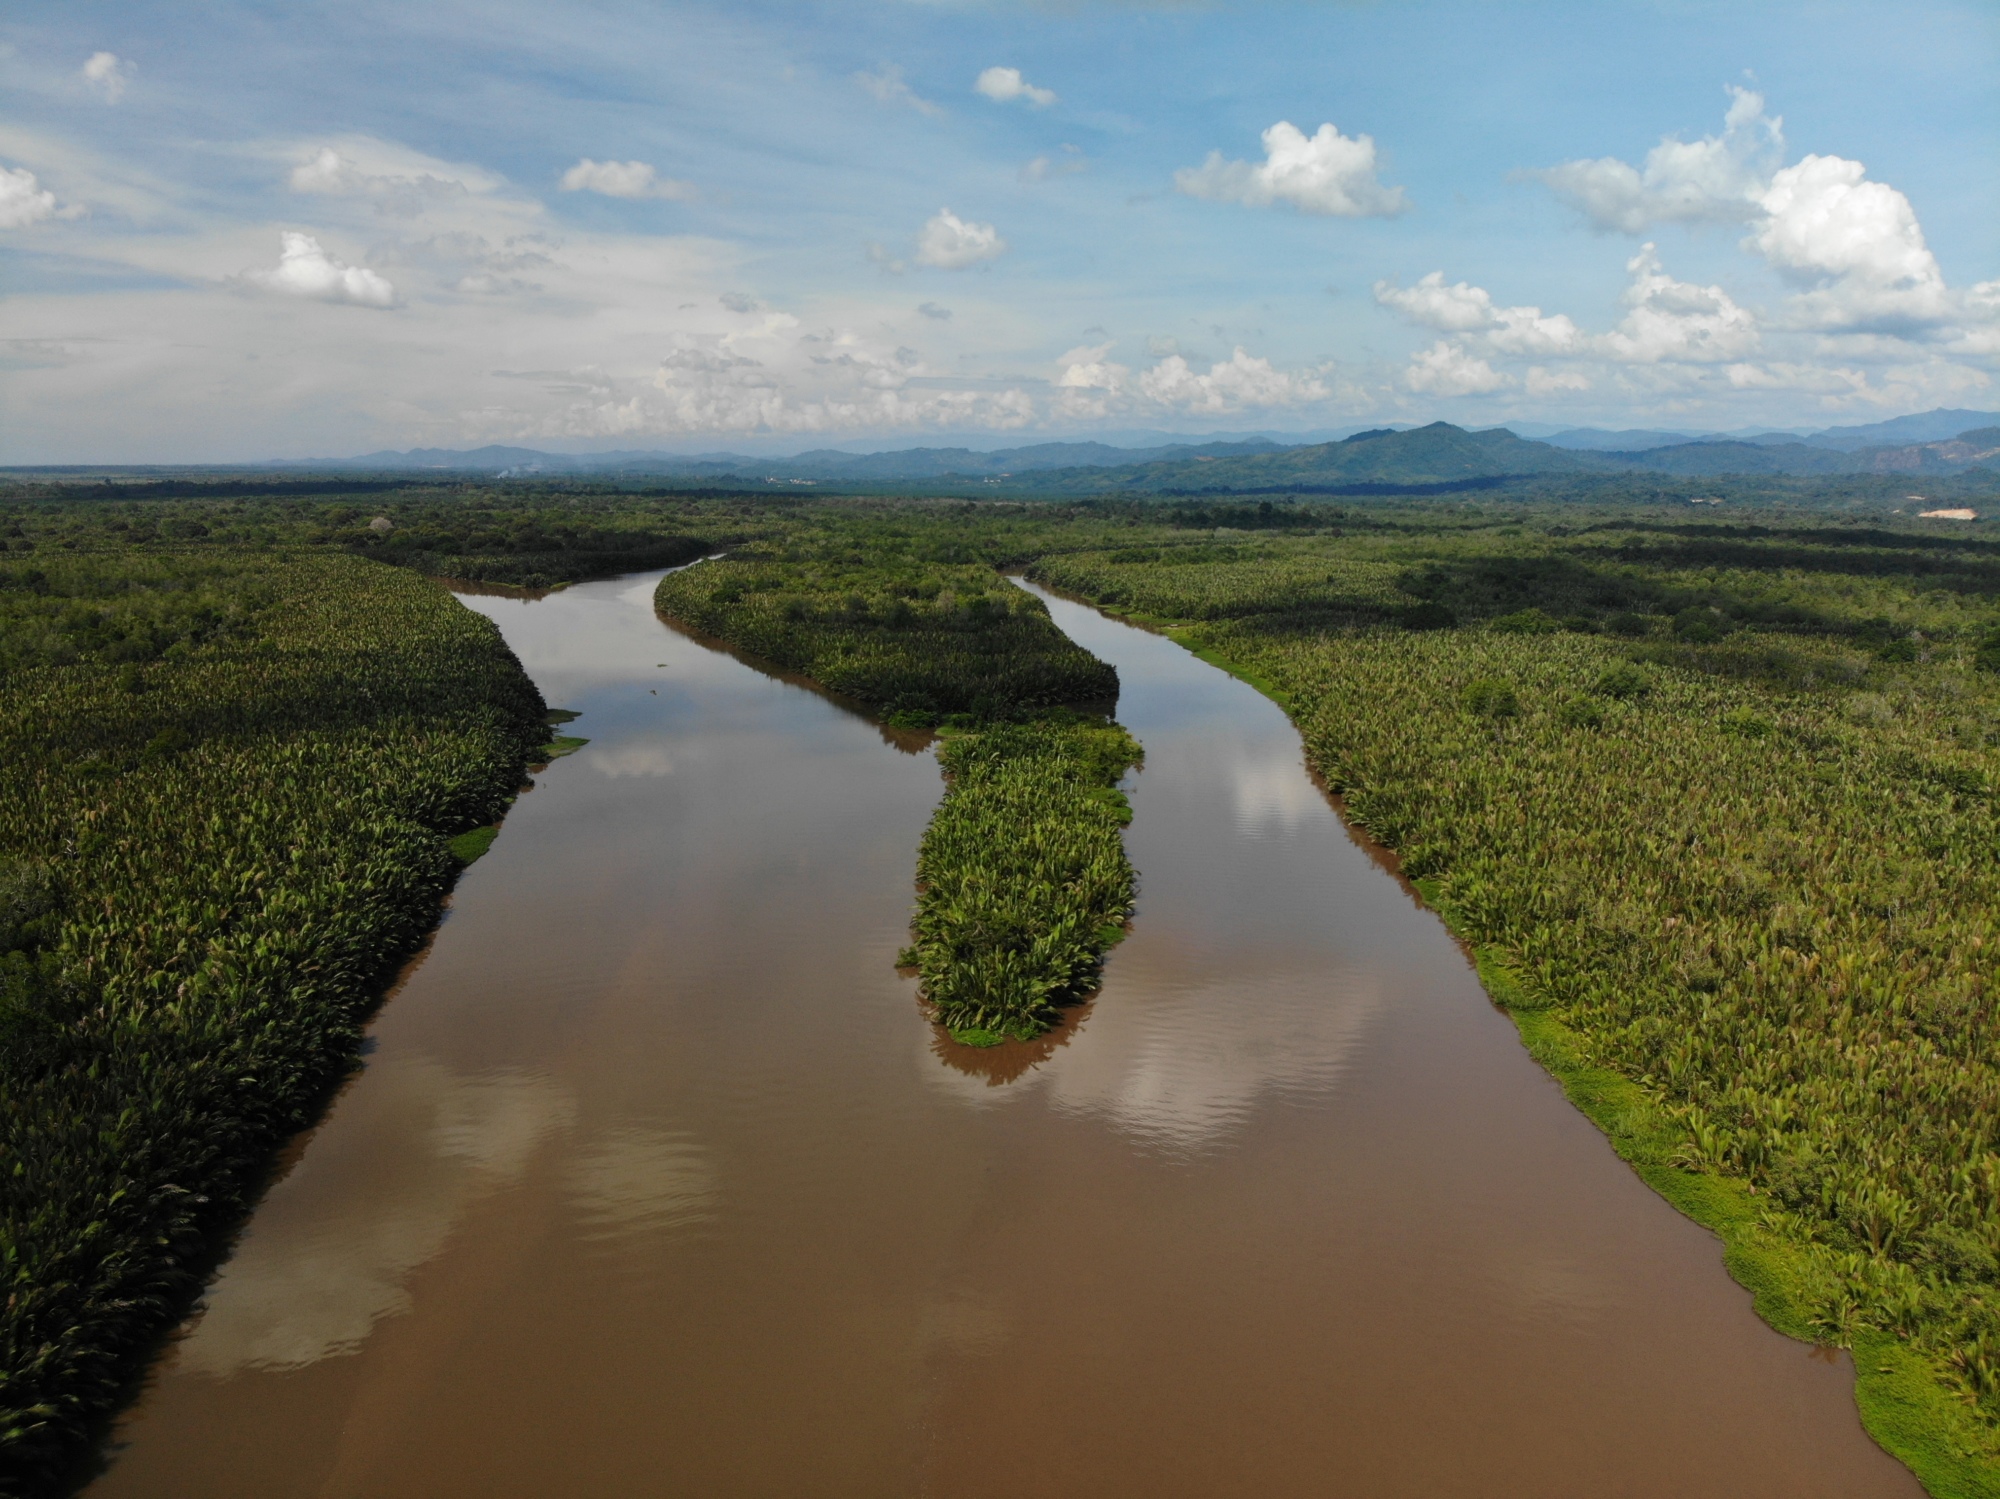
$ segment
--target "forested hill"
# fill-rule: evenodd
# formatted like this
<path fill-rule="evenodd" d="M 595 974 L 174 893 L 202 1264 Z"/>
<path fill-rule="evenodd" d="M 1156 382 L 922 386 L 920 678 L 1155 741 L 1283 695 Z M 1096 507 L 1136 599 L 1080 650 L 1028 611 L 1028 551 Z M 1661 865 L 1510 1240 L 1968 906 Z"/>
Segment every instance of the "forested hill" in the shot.
<path fill-rule="evenodd" d="M 2000 467 L 2000 427 L 1975 430 L 1946 441 L 1865 448 L 1850 453 L 1798 444 L 1762 444 L 1734 441 L 1696 442 L 1642 451 L 1583 451 L 1525 439 L 1504 428 L 1468 431 L 1443 421 L 1407 431 L 1373 430 L 1335 442 L 1234 455 L 1199 456 L 1110 467 L 1075 468 L 1012 477 L 1011 487 L 1066 494 L 1147 491 L 1166 493 L 1406 493 L 1491 486 L 1514 478 L 1628 472 L 1697 476 L 1797 474 L 1870 474 L 1950 475 Z"/>
<path fill-rule="evenodd" d="M 1455 486 L 1531 474 L 1587 472 L 1613 466 L 1600 455 L 1574 452 L 1521 438 L 1503 428 L 1473 433 L 1443 421 L 1409 431 L 1372 430 L 1335 442 L 1233 456 L 1198 457 L 1120 466 L 1043 472 L 1014 482 L 1046 491 L 1081 493 L 1138 489 L 1171 492 L 1289 492 L 1334 491 L 1363 486 Z"/>

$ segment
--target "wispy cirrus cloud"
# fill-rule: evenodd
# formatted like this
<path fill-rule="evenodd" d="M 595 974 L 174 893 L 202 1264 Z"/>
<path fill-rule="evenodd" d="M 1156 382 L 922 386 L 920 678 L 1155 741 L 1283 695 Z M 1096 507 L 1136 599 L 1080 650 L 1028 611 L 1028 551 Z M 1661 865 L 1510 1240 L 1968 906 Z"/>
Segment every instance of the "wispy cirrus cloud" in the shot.
<path fill-rule="evenodd" d="M 875 69 L 858 71 L 852 75 L 855 83 L 872 98 L 883 104 L 909 107 L 928 117 L 939 118 L 946 114 L 942 106 L 917 94 L 904 77 L 903 69 L 898 65 L 884 62 Z"/>

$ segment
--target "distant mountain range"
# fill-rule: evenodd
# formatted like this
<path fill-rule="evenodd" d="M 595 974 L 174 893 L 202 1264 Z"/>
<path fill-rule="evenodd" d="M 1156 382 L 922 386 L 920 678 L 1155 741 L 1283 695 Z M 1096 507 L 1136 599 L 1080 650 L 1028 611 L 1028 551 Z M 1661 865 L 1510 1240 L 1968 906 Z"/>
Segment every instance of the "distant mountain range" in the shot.
<path fill-rule="evenodd" d="M 1047 471 L 1013 485 L 1050 492 L 1091 493 L 1128 490 L 1188 493 L 1406 493 L 1482 487 L 1518 477 L 1551 474 L 1659 473 L 1679 476 L 1883 474 L 1949 475 L 2000 462 L 2000 425 L 1978 428 L 1944 441 L 1877 445 L 1847 450 L 1792 441 L 1772 444 L 1745 440 L 1699 441 L 1639 450 L 1582 450 L 1522 438 L 1503 428 L 1472 432 L 1441 421 L 1419 429 L 1366 431 L 1337 442 L 1239 455 L 1198 456 L 1099 468 Z"/>
<path fill-rule="evenodd" d="M 724 453 L 687 455 L 653 452 L 557 454 L 510 446 L 378 452 L 347 460 L 305 462 L 287 467 L 446 472 L 499 476 L 664 477 L 729 484 L 892 485 L 976 481 L 983 487 L 1084 494 L 1118 490 L 1255 493 L 1404 491 L 1472 486 L 1535 474 L 1645 472 L 1690 476 L 1892 473 L 1953 474 L 1983 465 L 2000 467 L 2000 413 L 1942 409 L 1877 423 L 1805 432 L 1682 433 L 1657 430 L 1567 429 L 1537 441 L 1500 427 L 1473 432 L 1442 421 L 1418 428 L 1377 427 L 1324 442 L 1285 445 L 1263 435 L 1132 448 L 1096 442 L 1050 442 L 988 452 L 957 446 L 854 453 L 828 448 L 775 459 Z"/>
<path fill-rule="evenodd" d="M 1629 452 L 1696 443 L 1740 442 L 1766 446 L 1800 445 L 1850 451 L 1877 445 L 1914 444 L 1945 440 L 1980 427 L 2000 425 L 2000 413 L 1943 408 L 1875 423 L 1837 427 L 1808 432 L 1761 429 L 1721 433 L 1691 433 L 1645 429 L 1616 431 L 1576 427 L 1546 436 L 1545 440 L 1555 446 L 1579 449 Z"/>
<path fill-rule="evenodd" d="M 654 452 L 615 452 L 591 454 L 551 454 L 523 448 L 491 446 L 471 450 L 417 449 L 406 452 L 379 452 L 330 464 L 316 461 L 294 466 L 467 471 L 517 477 L 545 474 L 644 475 L 890 483 L 958 476 L 977 477 L 1064 468 L 1103 467 L 1204 456 L 1232 456 L 1277 449 L 1280 445 L 1264 436 L 1245 440 L 1174 444 L 1142 449 L 1116 447 L 1098 442 L 1053 442 L 995 451 L 979 451 L 967 448 L 918 448 L 861 454 L 822 448 L 783 458 L 762 458 L 724 453 L 687 456 Z"/>

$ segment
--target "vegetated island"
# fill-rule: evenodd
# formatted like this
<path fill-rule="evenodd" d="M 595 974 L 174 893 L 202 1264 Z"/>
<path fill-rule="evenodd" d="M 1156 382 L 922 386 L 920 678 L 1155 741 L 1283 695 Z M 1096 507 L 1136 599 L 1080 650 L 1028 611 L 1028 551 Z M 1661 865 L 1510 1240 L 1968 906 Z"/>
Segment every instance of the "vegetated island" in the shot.
<path fill-rule="evenodd" d="M 889 524 L 827 512 L 722 559 L 667 575 L 656 593 L 661 612 L 882 711 L 891 725 L 943 729 L 939 758 L 948 787 L 920 846 L 914 940 L 900 960 L 917 970 L 924 997 L 954 1039 L 974 1046 L 1032 1037 L 1056 1023 L 1063 1006 L 1088 991 L 1132 907 L 1135 880 L 1120 834 L 1131 813 L 1117 783 L 1142 753 L 1124 728 L 1074 712 L 1066 705 L 1116 699 L 1116 671 L 1063 636 L 1040 600 L 1006 582 L 938 517 Z"/>

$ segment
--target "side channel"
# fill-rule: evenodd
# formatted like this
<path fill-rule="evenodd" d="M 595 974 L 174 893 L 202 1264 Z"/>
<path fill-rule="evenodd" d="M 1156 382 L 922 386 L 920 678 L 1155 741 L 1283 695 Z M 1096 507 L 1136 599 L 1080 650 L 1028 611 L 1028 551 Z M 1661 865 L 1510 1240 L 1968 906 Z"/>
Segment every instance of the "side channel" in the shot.
<path fill-rule="evenodd" d="M 652 616 L 649 576 L 523 601 L 476 597 L 589 747 L 550 768 L 458 890 L 449 919 L 375 1024 L 369 1063 L 264 1202 L 206 1303 L 118 1434 L 92 1499 L 255 1496 L 1014 1495 L 1915 1495 L 1915 1484 L 1860 1431 L 1847 1365 L 1771 1334 L 1722 1271 L 1714 1240 L 1651 1196 L 1525 1055 L 1442 927 L 1359 847 L 1304 772 L 1297 737 L 1275 706 L 1166 641 L 1052 598 L 1057 622 L 1122 673 L 1120 716 L 1147 746 L 1127 839 L 1142 880 L 1140 914 L 1097 999 L 1040 1044 L 972 1053 L 942 1041 L 890 965 L 906 936 L 914 848 L 940 790 L 934 764 L 831 701 L 679 635 Z"/>

